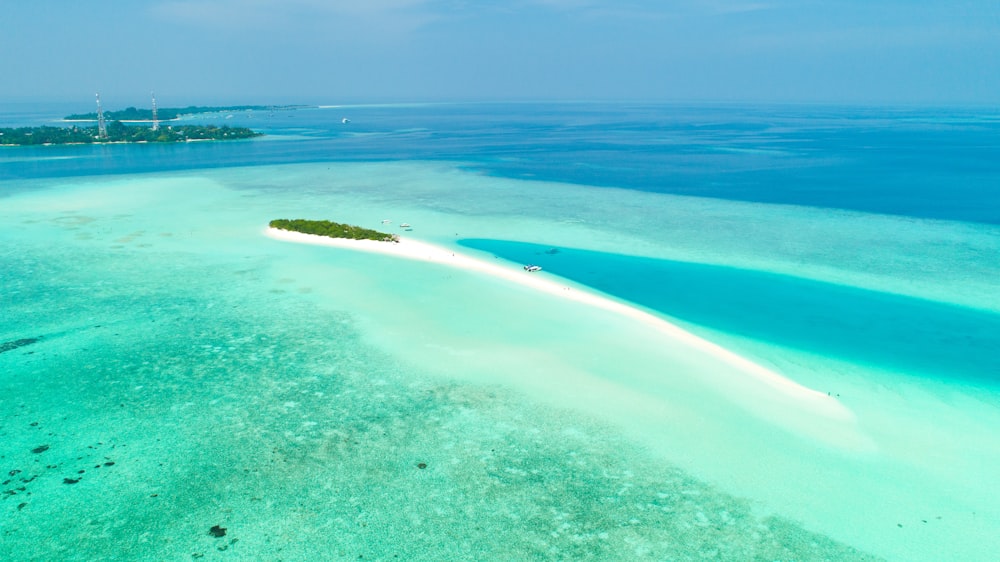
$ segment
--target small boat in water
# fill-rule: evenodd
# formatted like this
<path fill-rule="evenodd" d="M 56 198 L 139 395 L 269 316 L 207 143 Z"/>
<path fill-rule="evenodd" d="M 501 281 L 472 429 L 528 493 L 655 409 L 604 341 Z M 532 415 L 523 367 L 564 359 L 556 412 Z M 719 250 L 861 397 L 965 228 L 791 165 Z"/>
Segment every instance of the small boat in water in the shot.
<path fill-rule="evenodd" d="M 530 264 L 523 266 L 523 269 L 528 272 L 536 272 L 541 270 L 542 268 L 541 266 Z"/>
<path fill-rule="evenodd" d="M 401 228 L 407 228 L 411 227 L 411 225 L 407 223 L 402 223 L 398 226 Z"/>

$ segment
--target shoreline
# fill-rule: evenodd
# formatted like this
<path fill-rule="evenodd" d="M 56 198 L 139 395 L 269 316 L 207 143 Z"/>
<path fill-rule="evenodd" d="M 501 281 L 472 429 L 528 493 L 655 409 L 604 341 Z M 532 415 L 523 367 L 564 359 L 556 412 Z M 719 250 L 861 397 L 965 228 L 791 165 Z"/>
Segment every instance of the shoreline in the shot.
<path fill-rule="evenodd" d="M 545 273 L 529 273 L 469 256 L 443 247 L 403 237 L 397 242 L 382 242 L 370 240 L 353 240 L 320 236 L 268 227 L 263 233 L 274 240 L 325 246 L 388 255 L 408 259 L 442 264 L 447 266 L 484 274 L 565 299 L 614 313 L 639 322 L 665 336 L 727 364 L 793 401 L 814 416 L 828 418 L 841 422 L 852 423 L 855 417 L 840 401 L 826 393 L 802 385 L 782 375 L 648 312 L 599 294 L 579 290 L 564 284 Z"/>

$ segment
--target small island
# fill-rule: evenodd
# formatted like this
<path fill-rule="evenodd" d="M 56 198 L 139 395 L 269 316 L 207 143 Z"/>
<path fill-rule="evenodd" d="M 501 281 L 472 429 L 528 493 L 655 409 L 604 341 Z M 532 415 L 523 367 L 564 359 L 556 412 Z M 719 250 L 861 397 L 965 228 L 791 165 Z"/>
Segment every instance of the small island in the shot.
<path fill-rule="evenodd" d="M 372 240 L 382 242 L 398 242 L 400 238 L 396 235 L 385 233 L 370 229 L 324 220 L 290 219 L 277 219 L 270 221 L 269 226 L 276 229 L 335 238 L 358 240 Z"/>
<path fill-rule="evenodd" d="M 0 128 L 0 145 L 16 146 L 121 143 L 170 143 L 194 141 L 247 139 L 263 135 L 248 128 L 207 125 L 191 125 L 160 127 L 156 130 L 148 126 L 129 126 L 117 120 L 107 125 L 105 138 L 100 136 L 98 127 L 56 127 L 52 126 L 9 128 Z"/>

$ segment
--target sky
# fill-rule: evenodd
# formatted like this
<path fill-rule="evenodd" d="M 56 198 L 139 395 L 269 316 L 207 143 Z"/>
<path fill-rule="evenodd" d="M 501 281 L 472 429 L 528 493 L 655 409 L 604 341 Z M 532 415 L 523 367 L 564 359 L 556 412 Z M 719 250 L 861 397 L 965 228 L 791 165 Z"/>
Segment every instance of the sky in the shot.
<path fill-rule="evenodd" d="M 155 90 L 162 106 L 214 103 L 339 103 L 449 101 L 677 101 L 1000 106 L 1000 0 L 193 0 L 0 0 L 0 102 L 92 100 L 98 90 L 110 108 L 148 104 L 149 92 Z"/>

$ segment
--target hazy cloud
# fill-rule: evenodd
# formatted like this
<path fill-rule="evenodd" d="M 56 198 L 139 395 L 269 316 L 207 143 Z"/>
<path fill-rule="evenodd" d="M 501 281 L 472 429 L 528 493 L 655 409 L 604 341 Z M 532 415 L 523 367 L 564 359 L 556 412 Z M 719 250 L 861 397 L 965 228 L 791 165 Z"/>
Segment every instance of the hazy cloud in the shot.
<path fill-rule="evenodd" d="M 325 21 L 344 19 L 364 22 L 366 26 L 393 30 L 414 29 L 439 20 L 466 17 L 487 17 L 492 13 L 524 13 L 528 18 L 541 12 L 558 13 L 589 18 L 638 19 L 743 13 L 772 9 L 775 5 L 759 0 L 678 0 L 671 2 L 647 0 L 477 0 L 171 0 L 164 0 L 154 5 L 152 11 L 155 16 L 180 23 L 216 27 L 273 27 L 313 18 Z"/>
<path fill-rule="evenodd" d="M 727 1 L 721 2 L 709 2 L 704 5 L 714 14 L 733 14 L 755 12 L 774 9 L 778 6 L 774 4 L 761 2 Z"/>
<path fill-rule="evenodd" d="M 157 17 L 184 24 L 223 28 L 283 27 L 290 24 L 298 26 L 305 24 L 362 22 L 368 27 L 382 27 L 395 31 L 415 28 L 434 20 L 432 12 L 426 9 L 432 2 L 428 0 L 366 0 L 362 1 L 344 0 L 171 0 L 155 4 L 151 11 Z"/>
<path fill-rule="evenodd" d="M 522 8 L 542 7 L 567 13 L 573 13 L 587 18 L 634 19 L 638 20 L 711 16 L 754 12 L 775 9 L 776 4 L 759 0 L 675 0 L 671 2 L 648 0 L 522 0 Z"/>
<path fill-rule="evenodd" d="M 114 14 L 76 1 L 17 2 L 7 1 L 0 20 L 6 42 L 12 45 L 37 45 L 37 29 L 48 29 L 46 49 L 18 49 L 0 60 L 0 95 L 34 96 L 41 92 L 72 92 L 73 97 L 89 98 L 95 88 L 133 92 L 145 99 L 150 88 L 165 92 L 164 77 L 183 73 L 186 78 L 173 86 L 202 95 L 243 96 L 246 91 L 298 99 L 305 95 L 319 96 L 442 99 L 519 97 L 524 98 L 772 99 L 995 100 L 1000 89 L 1000 8 L 995 0 L 910 1 L 816 0 L 133 0 L 115 2 Z M 89 35 L 89 49 L 75 48 L 82 29 Z"/>

